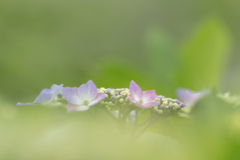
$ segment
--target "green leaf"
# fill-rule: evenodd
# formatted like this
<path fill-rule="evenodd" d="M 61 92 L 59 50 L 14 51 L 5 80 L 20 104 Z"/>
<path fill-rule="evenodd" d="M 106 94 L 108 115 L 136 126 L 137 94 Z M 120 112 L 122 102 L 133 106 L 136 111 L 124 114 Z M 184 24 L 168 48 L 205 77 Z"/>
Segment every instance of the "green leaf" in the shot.
<path fill-rule="evenodd" d="M 181 56 L 181 64 L 178 82 L 178 87 L 184 87 L 193 89 L 198 90 L 205 88 L 214 87 L 219 83 L 220 77 L 224 67 L 226 64 L 229 52 L 231 41 L 230 33 L 225 25 L 222 21 L 215 17 L 211 17 L 200 24 L 188 39 L 183 45 L 180 50 Z"/>

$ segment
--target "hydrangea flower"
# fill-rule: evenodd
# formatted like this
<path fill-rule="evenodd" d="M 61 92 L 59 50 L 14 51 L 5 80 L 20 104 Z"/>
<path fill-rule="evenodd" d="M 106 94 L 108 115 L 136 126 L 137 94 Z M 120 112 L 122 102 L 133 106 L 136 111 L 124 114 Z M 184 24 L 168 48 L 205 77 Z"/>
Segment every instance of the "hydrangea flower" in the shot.
<path fill-rule="evenodd" d="M 57 105 L 61 103 L 57 102 L 58 95 L 61 94 L 63 86 L 63 84 L 59 85 L 53 84 L 50 89 L 44 89 L 40 92 L 39 96 L 35 99 L 33 103 L 17 103 L 17 105 L 31 105 L 40 104 L 47 105 L 45 104 L 52 105 Z"/>
<path fill-rule="evenodd" d="M 131 81 L 130 86 L 130 94 L 132 95 L 127 97 L 130 102 L 137 106 L 142 108 L 146 108 L 150 107 L 157 106 L 161 103 L 159 102 L 155 102 L 155 100 L 157 96 L 155 92 L 155 90 L 143 91 L 142 90 L 134 81 Z"/>
<path fill-rule="evenodd" d="M 62 89 L 63 97 L 69 102 L 66 107 L 67 108 L 67 112 L 81 111 L 85 111 L 89 109 L 92 106 L 98 103 L 103 99 L 104 99 L 105 95 L 104 93 L 99 93 L 97 88 L 91 79 L 86 84 L 82 84 L 79 88 L 75 87 L 71 88 L 70 87 L 66 87 Z"/>
<path fill-rule="evenodd" d="M 198 100 L 199 100 L 211 91 L 207 90 L 204 90 L 199 92 L 195 92 L 187 89 L 181 88 L 177 90 L 177 97 L 182 101 L 188 106 L 194 106 Z"/>

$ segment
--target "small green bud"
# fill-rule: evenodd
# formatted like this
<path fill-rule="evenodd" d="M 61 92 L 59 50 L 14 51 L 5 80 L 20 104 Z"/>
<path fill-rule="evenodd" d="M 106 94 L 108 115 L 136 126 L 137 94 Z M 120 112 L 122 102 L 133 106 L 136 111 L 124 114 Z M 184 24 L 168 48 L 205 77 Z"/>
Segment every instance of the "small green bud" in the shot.
<path fill-rule="evenodd" d="M 179 109 L 180 107 L 180 105 L 176 103 L 173 104 L 173 105 L 175 109 Z"/>
<path fill-rule="evenodd" d="M 115 91 L 113 90 L 111 90 L 111 95 L 115 95 Z"/>
<path fill-rule="evenodd" d="M 159 115 L 160 114 L 163 114 L 163 110 L 158 110 Z"/>
<path fill-rule="evenodd" d="M 122 98 L 118 101 L 121 103 L 125 102 L 124 101 L 124 99 Z"/>
<path fill-rule="evenodd" d="M 105 99 L 109 97 L 109 95 L 107 94 L 105 94 Z"/>
<path fill-rule="evenodd" d="M 114 104 L 112 102 L 108 102 L 108 105 L 113 106 Z"/>
<path fill-rule="evenodd" d="M 163 104 L 167 106 L 168 105 L 168 101 L 163 101 Z"/>

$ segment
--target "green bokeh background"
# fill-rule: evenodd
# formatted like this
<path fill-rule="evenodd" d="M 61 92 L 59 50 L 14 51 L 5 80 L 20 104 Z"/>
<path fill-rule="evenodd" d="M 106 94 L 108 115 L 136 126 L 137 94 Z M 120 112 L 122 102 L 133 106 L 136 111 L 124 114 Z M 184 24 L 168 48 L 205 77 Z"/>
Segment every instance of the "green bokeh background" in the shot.
<path fill-rule="evenodd" d="M 193 126 L 192 121 L 175 117 L 167 120 L 155 127 L 161 135 L 146 134 L 146 141 L 134 147 L 125 147 L 112 132 L 114 125 L 100 113 L 101 124 L 96 124 L 94 120 L 88 117 L 86 113 L 80 113 L 66 114 L 65 108 L 47 108 L 40 106 L 29 106 L 15 107 L 16 102 L 32 102 L 43 88 L 48 88 L 53 84 L 63 84 L 70 87 L 79 86 L 91 79 L 99 87 L 125 88 L 129 86 L 130 81 L 134 80 L 145 90 L 155 89 L 158 94 L 175 98 L 175 90 L 180 87 L 184 87 L 197 91 L 208 88 L 223 92 L 229 91 L 233 94 L 239 94 L 240 90 L 239 60 L 240 22 L 240 1 L 234 0 L 227 1 L 221 0 L 137 0 L 79 0 L 57 0 L 0 0 L 0 7 L 0 140 L 1 159 L 127 159 L 148 157 L 148 159 L 173 159 L 177 157 L 181 159 L 236 159 L 240 157 L 234 151 L 239 150 L 239 127 L 240 121 L 238 109 L 226 110 L 221 110 L 215 106 L 226 106 L 211 96 L 198 106 L 206 110 L 195 113 L 199 118 Z M 223 118 L 222 112 L 226 113 L 226 121 L 233 125 L 232 129 L 228 129 L 229 124 L 221 121 L 217 129 L 211 129 L 218 124 L 215 120 Z M 211 120 L 205 112 L 218 115 Z M 186 142 L 186 148 L 179 147 L 179 142 Z M 200 122 L 209 124 L 204 127 Z M 201 118 L 206 118 L 205 123 Z M 150 138 L 153 143 L 149 143 Z"/>

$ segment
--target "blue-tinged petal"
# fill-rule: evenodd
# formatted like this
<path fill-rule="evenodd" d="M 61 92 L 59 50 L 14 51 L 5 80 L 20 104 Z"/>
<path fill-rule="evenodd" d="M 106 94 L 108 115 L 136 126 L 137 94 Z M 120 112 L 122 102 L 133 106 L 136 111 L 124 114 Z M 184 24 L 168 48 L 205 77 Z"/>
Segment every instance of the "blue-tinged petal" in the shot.
<path fill-rule="evenodd" d="M 33 103 L 47 104 L 47 103 L 51 102 L 51 101 L 53 97 L 53 91 L 50 89 L 43 89 L 39 95 L 34 101 Z"/>
<path fill-rule="evenodd" d="M 96 97 L 98 92 L 97 88 L 93 82 L 94 81 L 90 80 L 86 83 L 88 84 L 84 84 L 79 87 L 78 92 L 79 97 L 83 100 L 92 101 Z"/>
<path fill-rule="evenodd" d="M 103 93 L 97 93 L 97 96 L 94 98 L 96 99 L 94 99 L 91 101 L 90 101 L 88 106 L 92 106 L 98 103 L 102 100 L 103 100 L 106 95 Z"/>
<path fill-rule="evenodd" d="M 141 100 L 143 95 L 142 90 L 136 83 L 132 80 L 130 84 L 130 93 L 133 99 L 137 101 Z"/>
<path fill-rule="evenodd" d="M 51 90 L 53 90 L 53 96 L 55 97 L 62 92 L 63 84 L 59 85 L 54 84 L 51 86 Z"/>
<path fill-rule="evenodd" d="M 64 87 L 62 90 L 63 97 L 69 102 L 72 104 L 77 105 L 81 105 L 83 102 L 79 97 L 77 93 L 78 89 L 77 87 L 72 88 L 68 87 Z"/>
<path fill-rule="evenodd" d="M 156 99 L 156 95 L 155 90 L 151 90 L 147 91 L 143 91 L 143 98 L 142 96 L 143 103 L 148 103 L 152 102 Z"/>
<path fill-rule="evenodd" d="M 91 106 L 80 105 L 76 105 L 69 103 L 66 105 L 67 111 L 69 113 L 74 112 L 85 111 L 89 109 L 90 107 Z"/>
<path fill-rule="evenodd" d="M 196 92 L 189 90 L 181 88 L 182 89 L 178 89 L 177 92 L 177 97 L 182 101 L 188 106 L 192 106 L 200 99 L 209 92 L 206 92 L 206 90 L 201 92 Z"/>
<path fill-rule="evenodd" d="M 36 105 L 36 103 L 19 103 L 19 101 L 16 105 L 20 106 L 25 105 Z"/>

